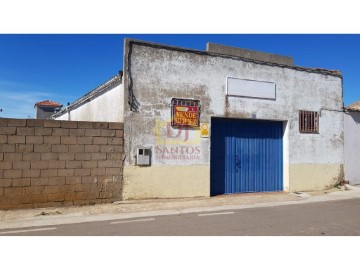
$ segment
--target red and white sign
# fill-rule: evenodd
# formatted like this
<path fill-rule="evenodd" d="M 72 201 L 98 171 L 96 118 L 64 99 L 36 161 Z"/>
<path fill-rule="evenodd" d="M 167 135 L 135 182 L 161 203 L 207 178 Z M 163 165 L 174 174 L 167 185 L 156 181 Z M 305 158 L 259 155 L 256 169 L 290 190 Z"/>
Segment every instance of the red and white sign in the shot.
<path fill-rule="evenodd" d="M 199 108 L 196 106 L 190 106 L 174 105 L 173 107 L 172 118 L 172 125 L 175 126 L 181 126 L 198 127 L 199 125 Z"/>

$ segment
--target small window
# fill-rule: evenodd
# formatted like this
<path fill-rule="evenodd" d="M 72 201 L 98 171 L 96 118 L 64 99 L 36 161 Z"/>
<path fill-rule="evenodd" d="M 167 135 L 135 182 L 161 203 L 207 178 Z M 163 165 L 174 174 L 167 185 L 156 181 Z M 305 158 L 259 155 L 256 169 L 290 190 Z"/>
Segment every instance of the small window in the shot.
<path fill-rule="evenodd" d="M 319 116 L 318 112 L 308 111 L 299 111 L 299 129 L 300 133 L 319 133 Z"/>

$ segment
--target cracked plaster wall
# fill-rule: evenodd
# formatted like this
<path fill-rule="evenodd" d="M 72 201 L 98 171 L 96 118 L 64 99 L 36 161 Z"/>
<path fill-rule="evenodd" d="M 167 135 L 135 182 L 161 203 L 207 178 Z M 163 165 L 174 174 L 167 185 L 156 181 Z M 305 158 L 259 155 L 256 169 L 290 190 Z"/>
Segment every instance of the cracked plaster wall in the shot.
<path fill-rule="evenodd" d="M 291 178 L 307 183 L 298 173 L 291 169 L 291 164 L 326 164 L 341 168 L 344 162 L 343 137 L 343 120 L 342 79 L 336 76 L 302 71 L 284 67 L 264 65 L 233 58 L 222 57 L 211 54 L 181 51 L 173 48 L 150 46 L 127 40 L 125 48 L 125 64 L 126 68 L 125 84 L 125 122 L 124 129 L 126 158 L 125 165 L 131 166 L 135 165 L 135 151 L 137 147 L 150 147 L 153 153 L 152 166 L 169 165 L 176 166 L 210 165 L 210 139 L 199 138 L 200 130 L 189 129 L 189 141 L 200 147 L 199 159 L 193 160 L 159 160 L 154 157 L 159 142 L 170 146 L 173 142 L 174 138 L 166 138 L 167 131 L 164 124 L 157 132 L 157 124 L 169 122 L 171 116 L 170 103 L 172 98 L 181 98 L 198 99 L 201 103 L 201 122 L 210 123 L 211 117 L 252 118 L 255 113 L 257 119 L 275 120 L 284 121 L 287 130 L 284 137 L 284 144 L 288 145 L 284 154 L 285 172 L 290 178 L 286 180 L 291 186 Z M 276 99 L 272 100 L 232 97 L 226 96 L 226 80 L 227 76 L 237 78 L 264 81 L 276 82 Z M 298 117 L 299 110 L 307 110 L 320 112 L 320 134 L 299 134 Z M 131 90 L 138 104 L 138 112 L 131 111 L 127 103 L 130 81 L 131 79 Z M 344 173 L 335 169 L 337 175 L 332 175 L 331 178 L 341 177 Z M 159 136 L 165 140 L 159 141 Z M 302 188 L 300 183 L 297 187 Z M 189 145 L 187 141 L 184 145 Z"/>

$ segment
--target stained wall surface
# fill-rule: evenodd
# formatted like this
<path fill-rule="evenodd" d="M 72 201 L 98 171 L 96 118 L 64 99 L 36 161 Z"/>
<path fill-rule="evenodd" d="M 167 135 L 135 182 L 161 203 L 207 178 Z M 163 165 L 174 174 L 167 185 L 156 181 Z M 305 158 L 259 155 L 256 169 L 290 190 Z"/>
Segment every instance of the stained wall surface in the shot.
<path fill-rule="evenodd" d="M 344 151 L 343 147 L 342 78 L 339 74 L 323 70 L 292 67 L 205 52 L 187 50 L 153 44 L 128 40 L 125 42 L 124 65 L 126 67 L 124 87 L 125 99 L 124 120 L 124 142 L 126 154 L 124 172 L 124 198 L 209 196 L 210 171 L 210 138 L 200 138 L 200 129 L 176 129 L 170 126 L 171 114 L 171 98 L 198 99 L 201 104 L 201 113 L 200 122 L 210 124 L 211 117 L 223 117 L 243 119 L 258 119 L 284 121 L 284 190 L 301 191 L 327 188 L 343 180 Z M 226 82 L 228 77 L 257 81 L 273 82 L 276 86 L 276 99 L 268 99 L 245 97 L 237 97 L 226 95 Z M 299 134 L 299 110 L 317 111 L 320 115 L 320 134 Z M 152 166 L 144 168 L 136 165 L 136 150 L 140 146 L 152 149 Z"/>

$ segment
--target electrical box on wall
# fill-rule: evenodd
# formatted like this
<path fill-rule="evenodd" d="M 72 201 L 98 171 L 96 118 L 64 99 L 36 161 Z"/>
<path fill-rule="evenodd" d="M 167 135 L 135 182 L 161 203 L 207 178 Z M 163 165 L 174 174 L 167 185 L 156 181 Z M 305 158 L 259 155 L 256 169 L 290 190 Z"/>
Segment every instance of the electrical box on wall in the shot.
<path fill-rule="evenodd" d="M 142 166 L 150 166 L 151 164 L 151 149 L 149 148 L 137 148 L 136 157 L 137 164 L 135 165 Z"/>

